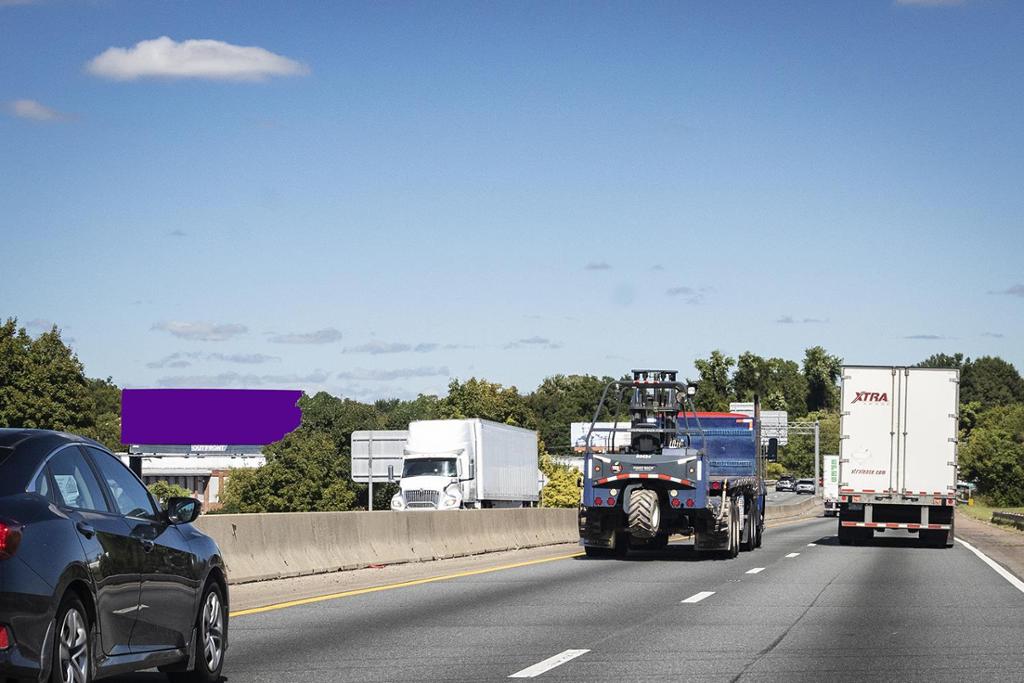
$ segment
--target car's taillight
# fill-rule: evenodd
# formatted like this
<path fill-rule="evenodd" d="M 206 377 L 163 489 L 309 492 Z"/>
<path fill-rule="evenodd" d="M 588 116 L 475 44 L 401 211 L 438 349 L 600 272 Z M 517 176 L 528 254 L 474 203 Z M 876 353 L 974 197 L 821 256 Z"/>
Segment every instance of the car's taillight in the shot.
<path fill-rule="evenodd" d="M 0 560 L 4 560 L 14 555 L 21 540 L 21 528 L 6 522 L 0 521 Z"/>
<path fill-rule="evenodd" d="M 7 650 L 10 646 L 10 638 L 8 628 L 5 626 L 0 626 L 0 651 Z"/>

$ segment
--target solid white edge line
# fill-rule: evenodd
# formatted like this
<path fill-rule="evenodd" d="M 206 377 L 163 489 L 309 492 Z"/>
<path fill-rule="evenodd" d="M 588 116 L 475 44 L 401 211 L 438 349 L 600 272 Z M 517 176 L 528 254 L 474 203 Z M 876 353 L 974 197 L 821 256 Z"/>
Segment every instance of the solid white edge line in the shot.
<path fill-rule="evenodd" d="M 756 574 L 761 572 L 766 568 L 764 567 L 756 567 L 758 568 L 753 568 L 744 573 L 748 574 Z"/>
<path fill-rule="evenodd" d="M 1024 593 L 1024 582 L 986 555 L 981 551 L 962 539 L 956 538 L 955 540 L 973 553 L 1005 579 L 1020 592 Z"/>
<path fill-rule="evenodd" d="M 569 649 L 513 674 L 508 678 L 532 678 L 540 675 L 548 671 L 590 651 L 589 649 Z"/>
<path fill-rule="evenodd" d="M 703 591 L 695 594 L 681 601 L 681 604 L 692 604 L 697 603 L 715 594 L 715 591 Z"/>
<path fill-rule="evenodd" d="M 801 554 L 798 552 L 793 552 L 788 554 L 784 557 L 788 558 L 792 558 L 796 557 Z"/>

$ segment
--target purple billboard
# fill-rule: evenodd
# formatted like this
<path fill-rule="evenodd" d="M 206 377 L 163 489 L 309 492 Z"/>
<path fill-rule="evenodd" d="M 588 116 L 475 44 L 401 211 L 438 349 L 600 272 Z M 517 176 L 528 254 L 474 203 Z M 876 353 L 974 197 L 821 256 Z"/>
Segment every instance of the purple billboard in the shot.
<path fill-rule="evenodd" d="M 127 444 L 229 444 L 264 445 L 277 441 L 300 425 L 301 411 L 297 403 L 303 392 L 296 390 L 181 389 L 126 389 L 122 391 L 121 428 L 121 441 Z"/>

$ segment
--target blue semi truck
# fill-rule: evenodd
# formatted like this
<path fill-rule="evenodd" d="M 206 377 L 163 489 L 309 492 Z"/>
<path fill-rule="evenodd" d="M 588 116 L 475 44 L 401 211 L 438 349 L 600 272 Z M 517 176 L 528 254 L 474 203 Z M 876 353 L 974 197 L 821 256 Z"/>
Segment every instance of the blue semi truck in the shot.
<path fill-rule="evenodd" d="M 592 422 L 584 454 L 583 496 L 579 514 L 580 539 L 589 557 L 623 556 L 631 549 L 663 549 L 672 534 L 693 535 L 695 550 L 732 557 L 761 546 L 764 524 L 765 490 L 765 460 L 775 460 L 777 444 L 773 438 L 762 454 L 759 403 L 755 400 L 754 417 L 740 414 L 696 412 L 693 402 L 696 387 L 677 381 L 675 370 L 632 370 L 633 379 L 607 384 Z M 623 416 L 623 402 L 628 402 L 630 441 L 619 445 L 613 442 L 604 453 L 594 453 L 590 446 L 592 433 L 603 430 L 595 425 L 602 415 Z"/>

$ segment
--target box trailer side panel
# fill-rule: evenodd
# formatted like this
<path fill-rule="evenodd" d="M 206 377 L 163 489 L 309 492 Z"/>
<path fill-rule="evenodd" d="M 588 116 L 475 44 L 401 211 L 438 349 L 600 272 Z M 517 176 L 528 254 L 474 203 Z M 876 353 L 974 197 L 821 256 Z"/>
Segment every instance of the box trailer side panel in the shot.
<path fill-rule="evenodd" d="M 879 367 L 844 367 L 842 371 L 840 434 L 840 492 L 886 492 L 896 488 L 897 409 L 899 387 L 895 368 Z"/>
<path fill-rule="evenodd" d="M 900 484 L 902 491 L 918 494 L 950 496 L 955 492 L 958 425 L 959 382 L 957 370 L 909 368 L 903 378 L 902 397 L 900 460 Z"/>
<path fill-rule="evenodd" d="M 823 497 L 827 500 L 838 500 L 839 492 L 839 461 L 840 457 L 837 455 L 823 455 Z"/>
<path fill-rule="evenodd" d="M 535 431 L 484 420 L 474 420 L 477 431 L 477 477 L 479 481 L 478 495 L 482 500 L 505 501 L 525 501 L 534 502 L 538 500 L 537 435 Z"/>

